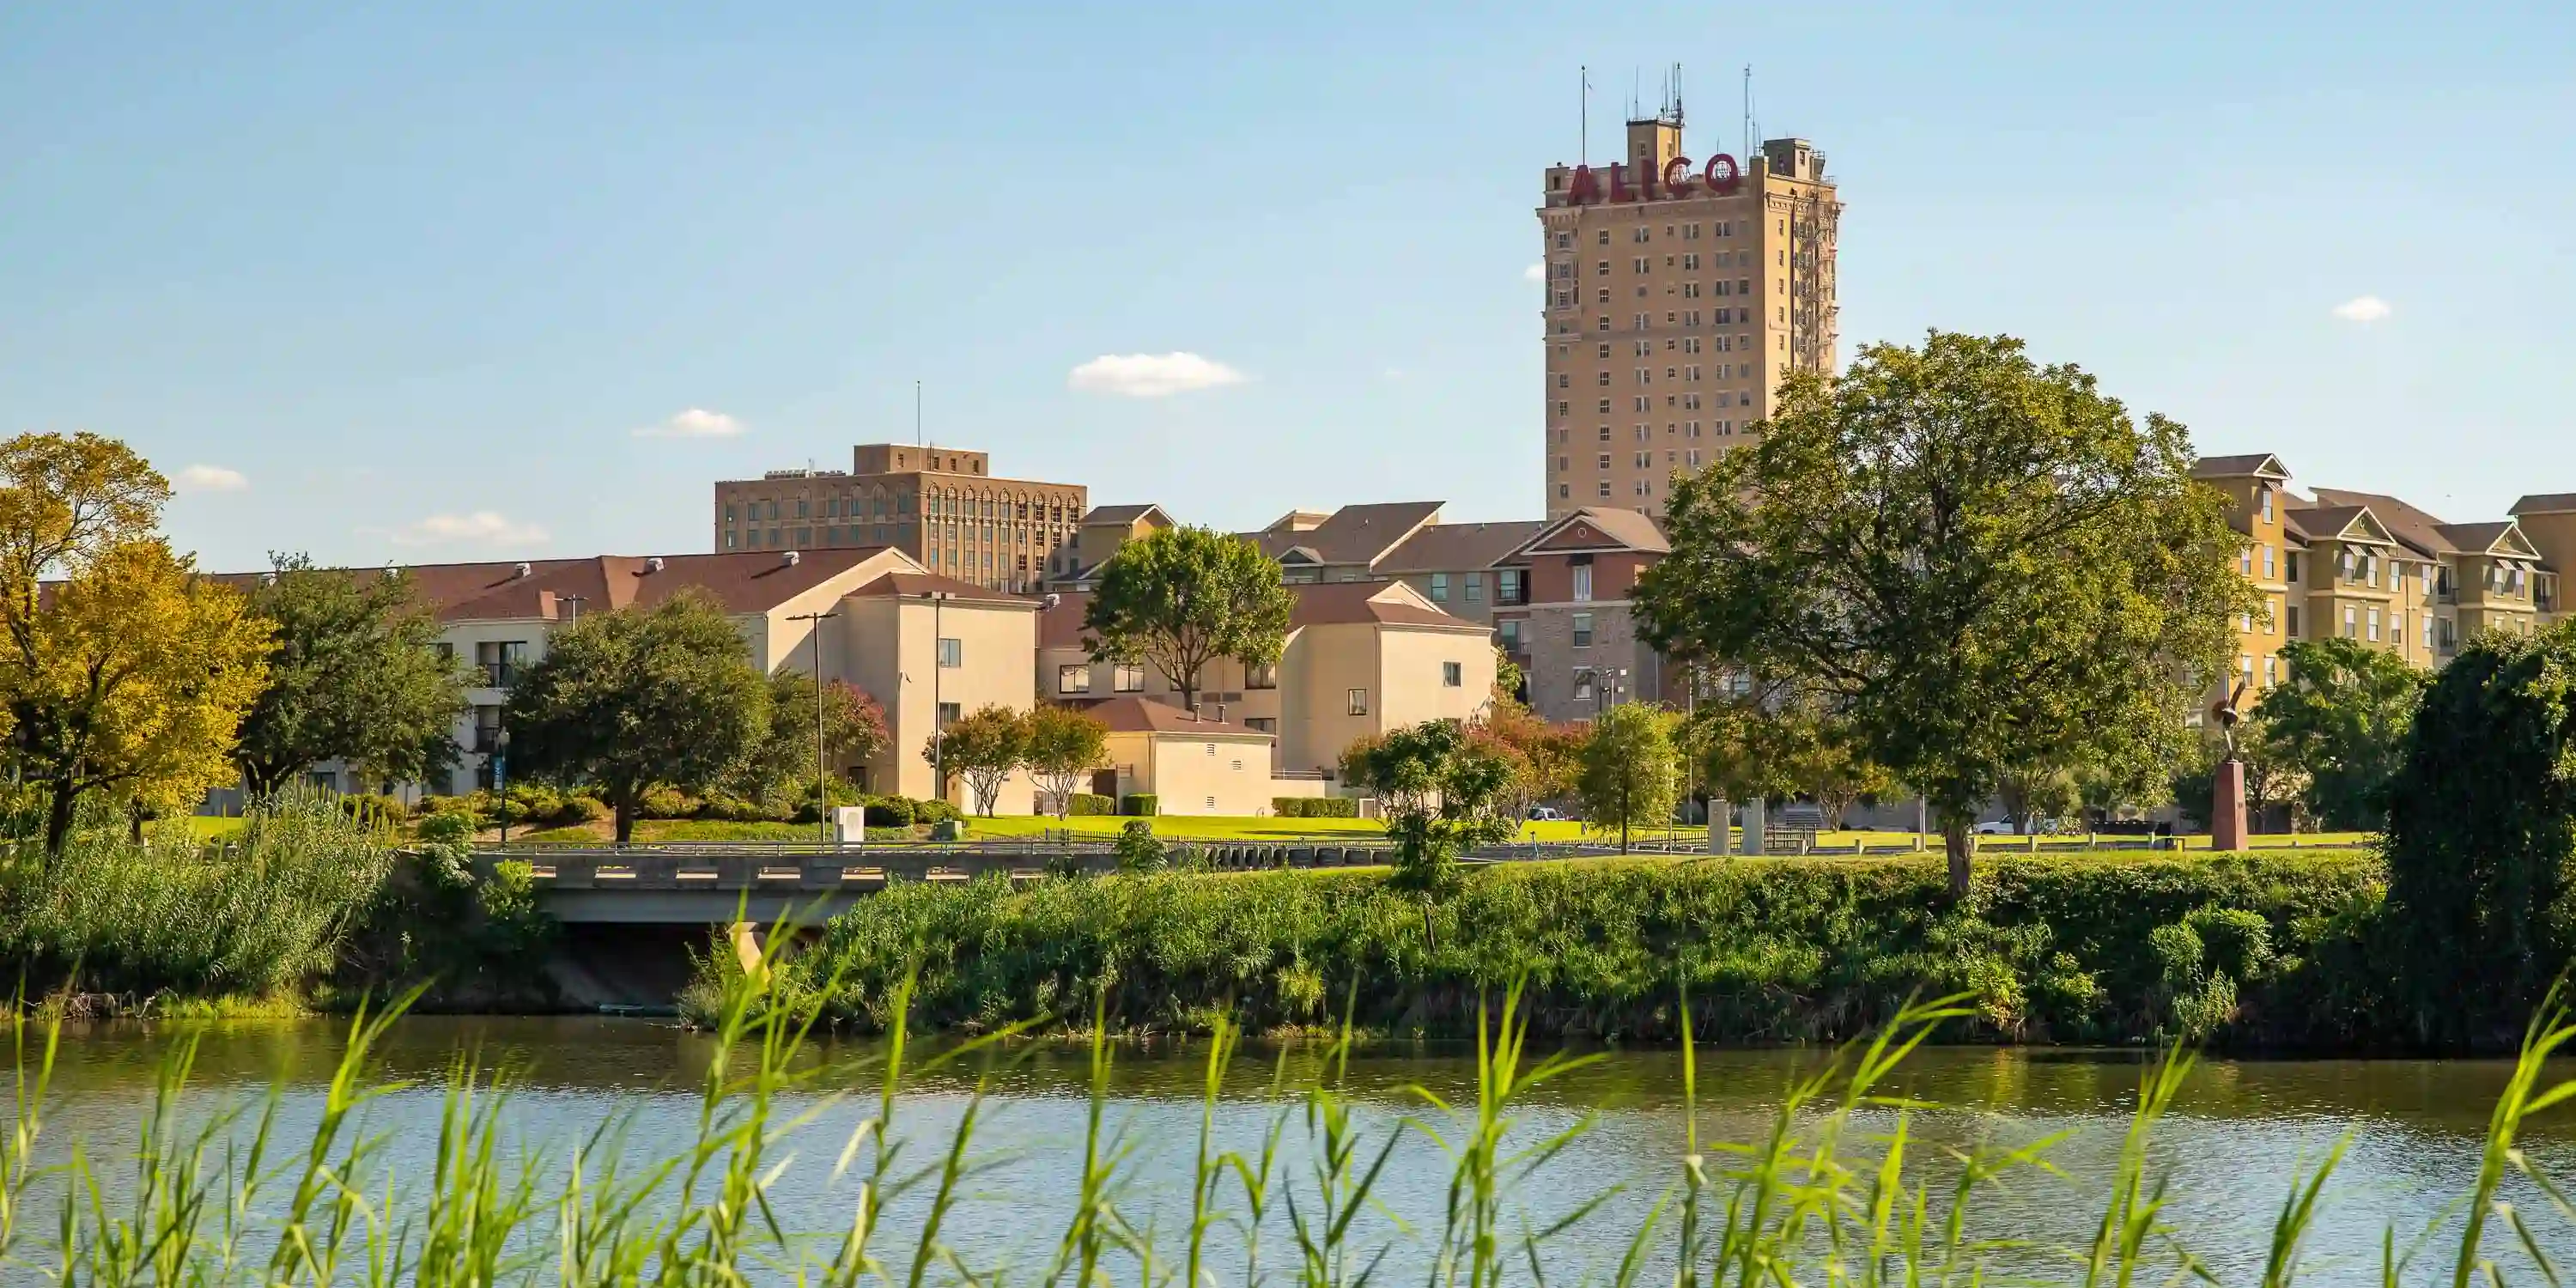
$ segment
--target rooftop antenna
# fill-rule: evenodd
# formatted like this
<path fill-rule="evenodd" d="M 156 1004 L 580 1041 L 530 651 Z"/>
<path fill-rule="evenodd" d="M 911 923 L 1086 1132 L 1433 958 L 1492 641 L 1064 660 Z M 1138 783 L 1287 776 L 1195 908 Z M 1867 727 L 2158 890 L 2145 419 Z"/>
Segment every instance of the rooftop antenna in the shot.
<path fill-rule="evenodd" d="M 1748 165 L 1752 154 L 1755 128 L 1753 121 L 1753 66 L 1747 63 L 1743 70 L 1743 107 L 1742 126 L 1744 142 L 1743 155 Z"/>
<path fill-rule="evenodd" d="M 1588 165 L 1588 114 L 1589 96 L 1592 88 L 1588 78 L 1588 65 L 1580 65 L 1581 85 L 1580 99 L 1581 104 L 1579 121 L 1582 135 L 1577 154 L 1579 167 Z"/>

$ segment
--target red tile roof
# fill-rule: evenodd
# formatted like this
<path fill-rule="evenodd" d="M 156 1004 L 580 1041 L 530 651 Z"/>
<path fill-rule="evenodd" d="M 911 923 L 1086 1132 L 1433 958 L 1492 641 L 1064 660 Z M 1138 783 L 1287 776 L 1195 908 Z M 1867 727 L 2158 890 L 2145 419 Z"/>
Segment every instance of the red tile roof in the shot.
<path fill-rule="evenodd" d="M 788 564 L 780 551 L 654 556 L 597 556 L 584 558 L 407 565 L 398 569 L 441 620 L 512 619 L 557 619 L 573 615 L 576 597 L 582 612 L 655 605 L 687 589 L 707 595 L 729 613 L 766 612 L 892 550 L 884 546 L 800 551 L 796 563 Z M 244 588 L 256 583 L 263 573 L 218 574 L 216 579 Z M 382 577 L 387 569 L 348 569 L 353 576 Z"/>
<path fill-rule="evenodd" d="M 883 574 L 850 593 L 856 596 L 875 597 L 899 596 L 911 598 L 943 593 L 954 599 L 983 604 L 1005 604 L 1037 609 L 1040 601 L 933 573 L 899 571 Z"/>

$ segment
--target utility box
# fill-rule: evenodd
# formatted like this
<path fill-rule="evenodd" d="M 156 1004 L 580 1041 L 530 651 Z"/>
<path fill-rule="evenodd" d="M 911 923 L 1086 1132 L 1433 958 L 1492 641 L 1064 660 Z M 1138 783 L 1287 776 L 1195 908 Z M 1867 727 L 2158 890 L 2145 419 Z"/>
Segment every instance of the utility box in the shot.
<path fill-rule="evenodd" d="M 866 806 L 844 806 L 833 809 L 834 834 L 837 841 L 843 844 L 861 843 L 865 841 Z"/>

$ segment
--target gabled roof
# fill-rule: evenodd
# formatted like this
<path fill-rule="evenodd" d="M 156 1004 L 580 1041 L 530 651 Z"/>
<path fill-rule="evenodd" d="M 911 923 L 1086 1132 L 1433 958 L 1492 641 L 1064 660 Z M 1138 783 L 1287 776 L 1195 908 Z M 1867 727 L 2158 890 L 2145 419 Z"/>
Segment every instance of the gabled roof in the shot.
<path fill-rule="evenodd" d="M 2458 551 L 2466 553 L 2499 555 L 2510 558 L 2538 558 L 2538 552 L 2523 535 L 2515 521 L 2509 520 L 2443 526 L 2442 533 Z"/>
<path fill-rule="evenodd" d="M 2339 540 L 2378 544 L 2397 544 L 2395 539 L 2366 506 L 2347 505 L 2343 506 L 2315 506 L 2285 509 L 2285 519 L 2295 521 L 2299 534 L 2312 540 Z"/>
<path fill-rule="evenodd" d="M 1481 632 L 1488 629 L 1441 611 L 1408 586 L 1395 582 L 1341 582 L 1290 585 L 1297 599 L 1290 618 L 1292 630 L 1311 626 L 1373 622 L 1382 625 L 1461 629 Z"/>
<path fill-rule="evenodd" d="M 1302 548 L 1311 552 L 1316 563 L 1371 565 L 1411 537 L 1418 528 L 1436 521 L 1443 502 L 1417 501 L 1343 506 L 1314 526 L 1300 529 L 1287 526 L 1295 516 L 1289 516 L 1262 533 L 1244 534 L 1274 559 L 1292 549 Z"/>
<path fill-rule="evenodd" d="M 1082 521 L 1085 526 L 1096 524 L 1130 524 L 1150 516 L 1158 518 L 1167 526 L 1172 523 L 1170 516 L 1157 505 L 1148 504 L 1109 505 L 1096 506 L 1083 516 Z"/>
<path fill-rule="evenodd" d="M 1391 574 L 1420 572 L 1481 570 L 1497 564 L 1548 525 L 1544 520 L 1426 525 L 1376 564 L 1376 572 Z"/>
<path fill-rule="evenodd" d="M 2199 458 L 2192 467 L 2191 476 L 2201 479 L 2260 478 L 2276 481 L 2287 481 L 2292 475 L 2276 455 L 2258 453 L 2245 455 L 2212 456 Z"/>
<path fill-rule="evenodd" d="M 1659 554 L 1668 553 L 1671 546 L 1655 520 L 1642 512 L 1622 509 L 1585 507 L 1550 522 L 1497 562 L 1525 562 L 1535 553 L 1573 553 L 1591 551 L 1629 551 Z"/>
<path fill-rule="evenodd" d="M 1216 737 L 1220 736 L 1270 739 L 1269 735 L 1234 722 L 1206 716 L 1194 716 L 1192 712 L 1171 704 L 1129 694 L 1082 708 L 1086 713 L 1102 721 L 1112 733 L 1148 733 Z"/>
<path fill-rule="evenodd" d="M 2515 516 L 2576 512 L 2576 492 L 2566 493 L 2532 494 L 2521 497 L 2507 512 Z"/>
<path fill-rule="evenodd" d="M 653 556 L 597 556 L 584 558 L 408 565 L 398 570 L 440 620 L 563 620 L 576 614 L 658 604 L 683 591 L 701 592 L 730 614 L 766 612 L 876 559 L 895 569 L 918 569 L 918 565 L 890 546 L 799 551 L 795 564 L 773 551 Z M 256 584 L 263 573 L 218 574 L 216 579 L 244 588 Z M 388 575 L 384 569 L 347 569 L 349 575 L 368 580 Z"/>
<path fill-rule="evenodd" d="M 893 571 L 877 577 L 851 592 L 854 597 L 922 597 L 936 594 L 982 605 L 1008 605 L 1035 609 L 1041 606 L 1038 600 L 1001 591 L 926 571 Z"/>
<path fill-rule="evenodd" d="M 2320 488 L 2315 491 L 2319 502 L 2327 505 L 2364 507 L 2383 524 L 2396 539 L 2428 557 L 2454 552 L 2453 543 L 2443 534 L 2447 525 L 2439 518 L 2392 496 L 2335 489 Z"/>

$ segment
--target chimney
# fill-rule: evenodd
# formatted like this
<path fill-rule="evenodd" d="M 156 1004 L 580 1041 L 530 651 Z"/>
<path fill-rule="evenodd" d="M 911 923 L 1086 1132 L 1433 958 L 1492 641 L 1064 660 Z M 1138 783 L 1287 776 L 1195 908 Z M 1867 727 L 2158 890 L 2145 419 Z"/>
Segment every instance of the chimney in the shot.
<path fill-rule="evenodd" d="M 652 556 L 645 559 L 643 563 L 643 572 L 648 575 L 662 572 L 666 564 L 662 556 Z"/>
<path fill-rule="evenodd" d="M 532 575 L 531 565 L 527 562 L 519 562 L 514 565 L 513 579 L 525 579 Z"/>
<path fill-rule="evenodd" d="M 783 553 L 781 560 L 782 565 L 788 567 L 797 566 L 801 561 L 800 551 L 790 550 Z"/>

